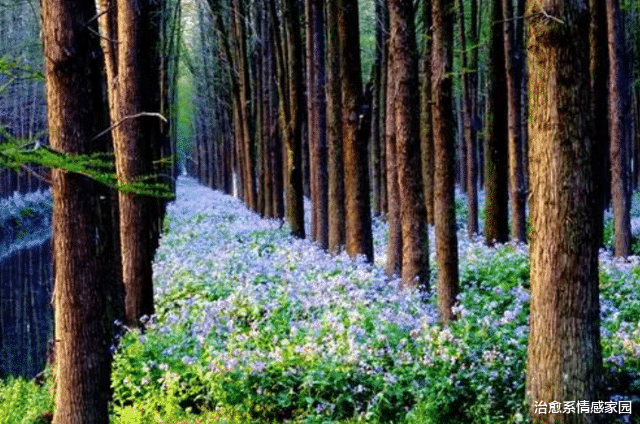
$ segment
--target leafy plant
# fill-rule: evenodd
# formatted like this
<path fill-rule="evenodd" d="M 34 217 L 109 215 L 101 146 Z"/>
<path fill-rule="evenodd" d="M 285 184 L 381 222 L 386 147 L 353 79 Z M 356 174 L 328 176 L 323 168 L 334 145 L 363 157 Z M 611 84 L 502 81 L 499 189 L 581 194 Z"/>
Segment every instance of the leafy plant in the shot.
<path fill-rule="evenodd" d="M 50 387 L 46 384 L 42 386 L 37 385 L 35 382 L 21 378 L 10 378 L 6 380 L 0 380 L 0 424 L 32 424 L 38 422 L 38 417 L 53 409 Z"/>

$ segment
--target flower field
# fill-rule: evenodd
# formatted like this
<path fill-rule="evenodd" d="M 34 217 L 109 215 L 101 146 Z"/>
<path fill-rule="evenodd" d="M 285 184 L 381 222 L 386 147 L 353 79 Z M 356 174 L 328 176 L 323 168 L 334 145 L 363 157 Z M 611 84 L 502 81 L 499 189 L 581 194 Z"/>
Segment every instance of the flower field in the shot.
<path fill-rule="evenodd" d="M 328 255 L 308 240 L 295 239 L 281 222 L 262 219 L 249 211 L 238 200 L 203 187 L 184 176 L 178 182 L 178 199 L 169 206 L 165 228 L 154 264 L 156 316 L 144 318 L 145 331 L 128 331 L 114 347 L 112 422 L 122 424 L 189 423 L 331 423 L 484 424 L 529 422 L 525 391 L 529 298 L 529 271 L 527 245 L 507 244 L 490 248 L 466 237 L 464 195 L 457 193 L 461 290 L 456 307 L 458 319 L 447 328 L 438 323 L 434 288 L 425 293 L 400 289 L 398 280 L 389 280 L 383 272 L 386 247 L 386 223 L 373 219 L 376 259 L 373 265 L 341 255 Z M 601 250 L 601 326 L 605 387 L 602 402 L 631 402 L 632 414 L 607 414 L 613 423 L 640 423 L 640 259 L 635 255 L 624 261 L 613 259 L 608 248 Z M 40 386 L 22 379 L 0 380 L 0 424 L 34 423 L 37 416 L 51 409 L 50 383 Z M 605 242 L 611 239 L 611 217 L 606 215 Z M 637 200 L 633 209 L 635 237 L 639 229 Z M 435 260 L 432 249 L 431 287 L 435 286 Z"/>
<path fill-rule="evenodd" d="M 293 239 L 281 222 L 265 220 L 246 210 L 238 200 L 210 190 L 183 176 L 178 184 L 178 200 L 169 206 L 166 228 L 154 263 L 157 315 L 145 320 L 145 333 L 134 331 L 124 335 L 115 358 L 113 380 L 114 395 L 113 414 L 115 423 L 151 423 L 172 421 L 238 423 L 338 423 L 383 422 L 426 423 L 519 423 L 528 421 L 524 394 L 529 299 L 527 246 L 511 244 L 488 248 L 480 240 L 470 241 L 460 232 L 461 294 L 456 308 L 460 318 L 447 329 L 438 324 L 433 289 L 427 293 L 400 289 L 398 281 L 389 281 L 383 271 L 386 226 L 374 219 L 375 265 L 325 253 L 308 240 Z M 602 339 L 607 389 L 606 400 L 633 400 L 636 411 L 640 384 L 640 266 L 635 256 L 626 262 L 615 261 L 603 250 L 601 259 Z M 617 422 L 632 422 L 638 415 L 615 415 Z"/>

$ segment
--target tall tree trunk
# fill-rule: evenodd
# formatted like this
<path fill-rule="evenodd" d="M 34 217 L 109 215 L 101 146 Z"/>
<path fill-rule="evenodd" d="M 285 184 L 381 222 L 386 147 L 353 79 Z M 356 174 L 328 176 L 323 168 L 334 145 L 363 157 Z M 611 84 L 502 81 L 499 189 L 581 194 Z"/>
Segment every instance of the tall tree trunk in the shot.
<path fill-rule="evenodd" d="M 342 128 L 343 156 L 345 180 L 346 238 L 347 253 L 351 256 L 363 254 L 369 262 L 373 262 L 373 247 L 370 210 L 367 141 L 358 132 L 361 113 L 361 90 L 362 92 L 358 11 L 357 0 L 339 0 L 338 4 L 341 12 L 338 16 L 338 32 L 340 43 L 340 61 L 342 96 Z"/>
<path fill-rule="evenodd" d="M 308 16 L 307 31 L 307 37 L 308 43 L 307 47 L 308 63 L 307 79 L 308 83 L 308 101 L 309 107 L 308 114 L 309 144 L 312 160 L 311 168 L 313 172 L 311 176 L 313 189 L 312 194 L 315 221 L 313 227 L 315 231 L 314 239 L 322 249 L 328 249 L 328 194 L 327 171 L 327 141 L 325 87 L 325 60 L 324 13 L 323 0 L 308 0 L 307 11 Z"/>
<path fill-rule="evenodd" d="M 305 183 L 309 185 L 309 197 L 311 201 L 310 232 L 308 235 L 312 241 L 317 241 L 318 235 L 318 205 L 316 184 L 317 184 L 317 148 L 319 126 L 314 124 L 318 119 L 318 111 L 314 100 L 315 94 L 317 74 L 315 69 L 315 65 L 313 23 L 313 0 L 304 0 L 305 27 L 304 32 L 306 37 L 305 42 L 306 51 L 305 54 L 306 60 L 305 64 L 306 104 L 306 122 L 307 122 L 305 143 L 306 147 L 303 146 L 303 152 L 306 150 L 308 158 L 309 174 L 309 181 Z"/>
<path fill-rule="evenodd" d="M 328 183 L 329 187 L 328 208 L 330 212 L 328 220 L 329 226 L 329 251 L 337 254 L 345 245 L 345 211 L 344 188 L 344 171 L 342 157 L 342 126 L 341 122 L 342 108 L 340 73 L 340 54 L 339 37 L 337 28 L 339 11 L 337 0 L 326 0 L 327 18 L 327 70 L 326 93 L 328 158 Z"/>
<path fill-rule="evenodd" d="M 382 174 L 381 168 L 386 165 L 381 162 L 381 145 L 384 139 L 384 134 L 380 132 L 382 127 L 380 123 L 381 96 L 382 90 L 381 86 L 382 72 L 381 68 L 382 64 L 382 23 L 380 19 L 382 4 L 381 0 L 375 0 L 375 15 L 376 19 L 375 30 L 376 35 L 374 59 L 371 76 L 372 90 L 371 122 L 370 161 L 370 165 L 372 192 L 372 210 L 375 215 L 382 214 L 381 205 Z"/>
<path fill-rule="evenodd" d="M 622 55 L 623 36 L 622 32 L 619 0 L 606 0 L 607 29 L 608 43 L 609 73 L 608 89 L 609 88 L 608 110 L 610 134 L 611 191 L 614 214 L 614 255 L 620 257 L 626 257 L 629 253 L 631 239 L 630 220 L 630 198 L 628 178 L 629 169 L 626 145 L 627 143 L 622 120 L 623 109 L 627 104 L 627 95 L 625 91 L 629 89 L 625 85 L 626 79 L 623 74 Z"/>
<path fill-rule="evenodd" d="M 54 424 L 109 423 L 108 402 L 110 390 L 110 326 L 108 322 L 107 295 L 118 280 L 114 265 L 119 260 L 113 247 L 112 209 L 110 204 L 103 204 L 100 198 L 109 199 L 109 190 L 84 176 L 54 169 L 51 175 L 53 202 L 54 297 L 56 356 L 56 380 Z M 50 146 L 55 150 L 71 154 L 88 154 L 96 151 L 96 145 L 105 144 L 103 140 L 93 141 L 94 136 L 102 130 L 105 120 L 100 48 L 98 40 L 93 34 L 98 29 L 92 19 L 96 14 L 95 3 L 72 0 L 47 0 L 42 2 L 42 8 L 46 89 Z"/>
<path fill-rule="evenodd" d="M 458 255 L 455 213 L 455 168 L 454 164 L 455 148 L 453 133 L 452 98 L 452 82 L 451 78 L 453 38 L 453 7 L 452 0 L 432 0 L 433 43 L 432 48 L 432 87 L 435 170 L 434 208 L 436 237 L 436 253 L 438 265 L 438 307 L 441 320 L 447 322 L 454 318 L 452 307 L 455 302 L 458 289 Z"/>
<path fill-rule="evenodd" d="M 293 235 L 304 239 L 305 233 L 304 223 L 302 159 L 302 125 L 304 109 L 303 104 L 302 48 L 300 24 L 296 14 L 296 0 L 282 0 L 284 37 L 281 42 L 276 23 L 274 27 L 274 33 L 276 40 L 278 75 L 278 84 L 280 108 L 280 123 L 283 134 L 285 166 L 286 215 Z M 275 0 L 270 5 L 272 19 L 276 20 Z"/>
<path fill-rule="evenodd" d="M 389 277 L 401 275 L 402 269 L 402 254 L 403 246 L 400 197 L 399 192 L 398 165 L 396 144 L 395 104 L 396 90 L 394 78 L 387 78 L 385 114 L 386 118 L 385 128 L 386 162 L 387 188 L 388 203 L 387 208 L 387 219 L 389 235 L 387 246 L 387 253 L 386 272 Z M 392 68 L 394 62 L 393 49 L 389 48 L 387 66 L 388 64 L 387 75 L 389 76 L 393 75 Z"/>
<path fill-rule="evenodd" d="M 164 24 L 163 9 L 164 1 L 158 0 L 144 0 L 142 12 L 140 16 L 140 31 L 145 34 L 140 39 L 139 51 L 140 78 L 140 107 L 141 111 L 159 113 L 163 111 L 163 83 L 162 79 L 165 72 L 162 67 L 164 51 L 161 38 Z M 140 136 L 142 144 L 148 146 L 151 161 L 160 162 L 163 157 L 163 151 L 169 137 L 168 126 L 156 116 L 140 117 Z M 157 198 L 148 198 L 149 215 L 145 218 L 149 221 L 150 252 L 147 260 L 152 261 L 159 243 L 166 200 Z M 171 180 L 158 175 L 152 180 L 157 183 L 165 182 L 168 186 Z M 211 146 L 207 145 L 207 155 L 211 154 Z M 213 166 L 213 162 L 209 161 L 209 174 Z M 164 174 L 164 170 L 157 172 Z"/>
<path fill-rule="evenodd" d="M 267 28 L 269 36 L 265 40 L 269 44 L 268 67 L 268 76 L 265 77 L 265 81 L 268 85 L 269 94 L 268 98 L 269 128 L 269 159 L 272 169 L 271 173 L 273 189 L 272 196 L 274 217 L 278 219 L 284 218 L 285 214 L 284 198 L 283 194 L 284 188 L 283 152 L 280 134 L 281 134 L 279 123 L 280 105 L 278 101 L 277 76 L 277 54 L 275 20 L 271 14 L 273 11 L 271 6 L 265 3 L 265 15 L 268 22 Z"/>
<path fill-rule="evenodd" d="M 232 43 L 232 52 L 234 59 L 234 72 L 237 79 L 238 114 L 239 136 L 239 163 L 242 175 L 244 199 L 250 209 L 257 210 L 257 199 L 256 182 L 254 176 L 255 153 L 250 128 L 251 115 L 249 109 L 251 92 L 244 25 L 244 19 L 243 0 L 232 0 Z"/>
<path fill-rule="evenodd" d="M 529 189 L 528 172 L 528 161 L 527 108 L 527 93 L 526 70 L 526 56 L 524 48 L 524 35 L 525 19 L 519 19 L 519 17 L 524 16 L 525 4 L 525 0 L 515 0 L 516 8 L 515 7 L 514 32 L 514 69 L 520 95 L 519 128 L 521 140 L 522 156 L 523 181 L 525 196 L 525 215 L 526 213 L 526 197 Z"/>
<path fill-rule="evenodd" d="M 485 243 L 491 245 L 496 242 L 501 243 L 507 241 L 509 233 L 508 202 L 508 181 L 507 106 L 505 71 L 505 58 L 503 32 L 502 0 L 491 0 L 492 5 L 491 34 L 488 70 L 487 95 L 487 107 L 485 137 L 485 186 L 486 190 L 485 211 Z"/>
<path fill-rule="evenodd" d="M 600 0 L 589 0 L 590 12 L 590 42 L 591 112 L 593 119 L 595 152 L 593 156 L 593 166 L 595 190 L 598 194 L 594 213 L 598 218 L 594 232 L 598 240 L 598 246 L 602 246 L 603 240 L 603 213 L 608 204 L 606 193 L 610 191 L 609 150 L 608 91 L 608 63 L 606 17 L 605 3 Z"/>
<path fill-rule="evenodd" d="M 432 107 L 431 72 L 431 55 L 432 49 L 431 45 L 432 41 L 431 36 L 432 29 L 431 20 L 431 0 L 423 0 L 422 3 L 422 51 L 419 65 L 421 74 L 420 81 L 420 132 L 421 148 L 420 148 L 422 167 L 422 179 L 427 218 L 428 223 L 434 225 L 434 173 L 435 169 L 434 158 Z"/>
<path fill-rule="evenodd" d="M 428 234 L 426 219 L 426 208 L 422 192 L 419 123 L 419 102 L 416 35 L 414 21 L 413 0 L 389 0 L 391 38 L 391 66 L 394 79 L 394 116 L 399 199 L 402 234 L 402 269 L 401 273 L 403 286 L 419 286 L 428 291 L 429 283 L 429 263 Z"/>
<path fill-rule="evenodd" d="M 387 97 L 386 92 L 388 86 L 389 36 L 389 17 L 387 0 L 377 0 L 380 7 L 378 11 L 377 20 L 379 24 L 379 35 L 377 35 L 379 45 L 381 49 L 380 80 L 379 106 L 380 114 L 379 119 L 380 131 L 380 136 L 384 139 L 386 132 L 385 126 L 386 124 L 386 101 Z M 384 140 L 381 140 L 380 153 L 380 210 L 382 215 L 386 214 L 388 210 L 388 198 L 387 187 L 388 187 L 386 171 L 386 144 Z"/>
<path fill-rule="evenodd" d="M 515 25 L 512 0 L 502 0 L 503 32 L 503 39 L 506 75 L 508 122 L 508 148 L 509 188 L 511 208 L 511 225 L 512 239 L 526 243 L 526 213 L 525 204 L 526 200 L 524 182 L 522 141 L 521 134 L 521 107 L 520 103 L 521 99 L 519 74 L 516 69 L 515 35 L 514 30 Z"/>
<path fill-rule="evenodd" d="M 140 112 L 159 112 L 142 110 L 142 80 L 140 60 L 140 25 L 141 13 L 152 13 L 150 3 L 133 3 L 129 1 L 118 0 L 117 9 L 111 0 L 102 0 L 100 4 L 103 13 L 100 17 L 103 36 L 110 41 L 103 43 L 107 75 L 111 120 L 117 171 L 119 183 L 124 184 L 138 181 L 152 172 L 150 138 L 142 136 L 145 129 L 140 118 Z M 127 324 L 138 327 L 140 316 L 154 314 L 152 275 L 152 267 L 151 222 L 148 218 L 152 211 L 150 199 L 136 194 L 120 191 L 119 196 L 120 218 L 120 233 L 122 253 L 122 268 L 125 291 L 125 309 Z M 145 75 L 146 78 L 157 78 L 159 75 Z M 117 10 L 117 15 L 113 15 L 113 10 Z"/>
<path fill-rule="evenodd" d="M 598 272 L 598 251 L 594 210 L 595 200 L 593 168 L 594 140 L 591 127 L 590 105 L 589 62 L 589 10 L 581 0 L 563 0 L 556 3 L 557 9 L 549 9 L 546 0 L 527 0 L 527 50 L 529 54 L 529 112 L 531 207 L 531 307 L 527 378 L 527 393 L 531 403 L 531 415 L 533 423 L 591 423 L 602 422 L 595 414 L 536 414 L 537 402 L 559 402 L 581 400 L 590 403 L 599 399 L 602 363 L 600 339 Z"/>
<path fill-rule="evenodd" d="M 273 181 L 273 166 L 271 158 L 271 150 L 273 141 L 272 134 L 273 123 L 271 119 L 272 113 L 271 90 L 271 64 L 270 57 L 271 53 L 270 44 L 269 20 L 267 12 L 267 5 L 263 3 L 259 9 L 259 27 L 261 42 L 260 40 L 259 67 L 260 83 L 259 87 L 261 99 L 260 114 L 261 126 L 260 131 L 261 155 L 261 169 L 262 182 L 261 186 L 263 206 L 264 215 L 269 218 L 275 218 L 273 195 L 274 195 Z"/>
<path fill-rule="evenodd" d="M 465 181 L 467 197 L 467 229 L 469 237 L 471 237 L 478 233 L 478 200 L 477 185 L 476 132 L 472 122 L 473 118 L 473 102 L 472 97 L 475 93 L 471 86 L 472 73 L 476 70 L 469 68 L 467 48 L 468 48 L 465 20 L 464 8 L 464 4 L 462 0 L 457 0 L 461 53 L 462 79 L 463 91 L 462 95 L 464 128 L 464 138 L 466 145 L 466 163 L 459 165 L 466 168 L 466 181 Z M 475 51 L 475 42 L 471 44 Z"/>

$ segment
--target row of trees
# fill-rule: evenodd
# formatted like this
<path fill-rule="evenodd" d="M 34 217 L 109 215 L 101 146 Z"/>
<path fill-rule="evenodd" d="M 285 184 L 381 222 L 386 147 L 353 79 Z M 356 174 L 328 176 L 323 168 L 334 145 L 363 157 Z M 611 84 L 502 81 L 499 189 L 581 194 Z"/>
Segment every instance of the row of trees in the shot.
<path fill-rule="evenodd" d="M 175 154 L 168 120 L 176 113 L 173 109 L 179 41 L 180 6 L 178 2 L 102 0 L 97 3 L 74 0 L 44 0 L 42 4 L 42 13 L 48 130 L 50 147 L 54 152 L 63 153 L 69 162 L 78 160 L 74 155 L 114 154 L 119 191 L 97 183 L 94 179 L 60 168 L 52 169 L 50 182 L 53 196 L 53 260 L 54 264 L 55 400 L 54 423 L 109 423 L 108 404 L 110 389 L 111 347 L 114 342 L 114 321 L 121 320 L 132 326 L 139 325 L 141 316 L 154 313 L 151 262 L 158 239 L 165 201 L 131 192 L 131 183 L 143 181 L 170 184 L 174 176 L 173 166 L 158 170 L 157 163 Z"/>
<path fill-rule="evenodd" d="M 478 188 L 485 189 L 484 234 L 486 244 L 527 239 L 526 195 L 530 197 L 531 287 L 531 330 L 527 387 L 531 399 L 544 402 L 598 398 L 602 358 L 600 353 L 597 254 L 602 238 L 603 210 L 614 203 L 615 255 L 627 256 L 630 242 L 629 202 L 638 149 L 637 138 L 638 88 L 630 83 L 637 63 L 638 6 L 613 0 L 571 1 L 484 1 L 422 0 L 416 13 L 412 0 L 376 0 L 376 51 L 371 83 L 363 86 L 356 0 L 266 1 L 211 0 L 200 8 L 197 44 L 206 54 L 192 68 L 201 85 L 197 106 L 197 137 L 192 170 L 205 184 L 231 192 L 233 188 L 249 207 L 268 217 L 287 218 L 293 234 L 303 238 L 302 201 L 305 186 L 304 157 L 309 161 L 308 192 L 312 205 L 310 238 L 334 253 L 344 248 L 351 255 L 361 254 L 372 261 L 370 209 L 385 216 L 389 225 L 387 273 L 400 275 L 404 285 L 429 286 L 426 222 L 435 224 L 439 311 L 444 322 L 454 318 L 451 308 L 459 287 L 454 192 L 456 180 L 467 193 L 469 235 L 478 234 Z M 595 422 L 597 417 L 564 415 L 556 421 Z M 548 417 L 533 416 L 540 423 Z"/>
<path fill-rule="evenodd" d="M 207 54 L 194 56 L 191 68 L 199 84 L 196 119 L 198 139 L 189 169 L 212 187 L 233 189 L 233 174 L 237 177 L 239 197 L 249 192 L 248 205 L 267 216 L 283 214 L 280 204 L 280 158 L 272 153 L 285 150 L 277 144 L 283 142 L 282 125 L 271 111 L 277 110 L 277 55 L 288 54 L 285 6 L 275 3 L 275 18 L 269 18 L 270 3 L 246 1 L 234 3 L 220 0 L 200 5 L 194 45 Z M 475 0 L 468 2 L 454 2 L 451 63 L 452 81 L 452 136 L 454 140 L 454 175 L 456 182 L 468 194 L 469 234 L 479 234 L 477 197 L 478 188 L 485 188 L 486 196 L 483 232 L 487 243 L 526 239 L 525 203 L 528 184 L 524 34 L 524 0 L 501 1 Z M 640 166 L 637 131 L 638 113 L 638 86 L 634 83 L 638 70 L 638 8 L 636 4 L 623 0 L 615 28 L 607 28 L 606 16 L 603 12 L 597 35 L 599 39 L 593 71 L 599 77 L 598 125 L 602 140 L 616 140 L 611 149 L 602 150 L 599 183 L 604 188 L 602 208 L 608 208 L 611 201 L 617 211 L 625 211 L 631 188 L 637 186 Z M 300 49 L 307 53 L 300 67 L 303 98 L 299 101 L 309 109 L 298 118 L 301 131 L 303 193 L 314 201 L 314 186 L 321 191 L 312 213 L 313 227 L 326 229 L 310 236 L 322 246 L 335 250 L 326 239 L 331 232 L 325 210 L 340 212 L 340 208 L 325 208 L 332 198 L 323 191 L 330 192 L 340 172 L 331 161 L 344 152 L 331 146 L 332 134 L 342 134 L 332 129 L 338 107 L 331 100 L 333 72 L 340 72 L 338 44 L 331 46 L 332 32 L 339 28 L 331 23 L 331 5 L 324 2 L 295 2 Z M 370 207 L 376 213 L 393 216 L 388 199 L 393 188 L 386 180 L 394 180 L 387 172 L 387 132 L 394 134 L 387 125 L 387 85 L 391 54 L 389 10 L 386 0 L 369 0 L 360 4 L 375 3 L 375 20 L 360 24 L 366 33 L 375 33 L 375 43 L 360 48 L 374 51 L 369 81 L 363 88 L 359 115 L 361 135 L 368 140 Z M 424 100 L 430 96 L 432 44 L 438 26 L 432 21 L 431 2 L 420 2 L 415 18 L 418 43 L 418 90 Z M 422 177 L 428 220 L 434 224 L 435 155 L 430 154 L 433 148 L 432 104 L 423 102 L 419 127 L 422 149 Z M 249 122 L 243 133 L 251 141 L 241 150 L 233 144 L 233 120 L 243 117 L 232 109 L 244 109 Z M 621 136 L 609 136 L 606 104 L 618 105 L 611 111 L 630 118 L 624 121 L 611 117 Z M 607 75 L 620 84 L 618 99 L 607 98 Z M 629 238 L 628 221 L 616 218 L 616 229 L 621 238 Z M 630 243 L 616 242 L 616 255 L 627 256 Z M 238 16 L 242 28 L 230 35 L 234 17 Z M 244 96 L 245 103 L 239 103 L 238 96 Z M 282 33 L 278 38 L 272 33 L 276 30 Z M 613 46 L 610 59 L 608 44 Z"/>
<path fill-rule="evenodd" d="M 436 225 L 438 303 L 443 322 L 454 319 L 451 308 L 459 287 L 454 192 L 456 180 L 468 191 L 470 232 L 478 231 L 477 189 L 481 182 L 486 192 L 484 234 L 487 244 L 508 239 L 508 204 L 511 200 L 512 238 L 525 240 L 524 193 L 530 193 L 531 309 L 528 381 L 529 396 L 535 401 L 597 400 L 601 366 L 597 260 L 602 230 L 602 211 L 611 192 L 616 216 L 616 254 L 625 255 L 628 244 L 629 157 L 635 157 L 632 126 L 619 118 L 630 92 L 630 40 L 638 26 L 622 26 L 637 10 L 612 0 L 576 0 L 515 2 L 487 1 L 423 0 L 416 11 L 413 0 L 382 0 L 376 3 L 376 49 L 371 84 L 363 84 L 357 1 L 353 0 L 212 0 L 198 5 L 198 31 L 192 43 L 204 53 L 187 61 L 199 85 L 196 111 L 197 147 L 191 165 L 206 184 L 237 193 L 249 207 L 269 217 L 286 217 L 295 236 L 304 237 L 303 196 L 307 190 L 313 204 L 309 237 L 332 252 L 343 250 L 372 261 L 371 212 L 384 213 L 389 224 L 388 274 L 401 276 L 404 285 L 429 286 L 426 222 Z M 72 155 L 114 151 L 116 172 L 122 188 L 155 175 L 154 162 L 173 152 L 164 118 L 172 116 L 179 6 L 154 1 L 102 0 L 98 7 L 75 0 L 44 0 L 42 6 L 49 136 L 52 150 Z M 116 192 L 78 174 L 54 168 L 51 175 L 54 203 L 55 332 L 57 389 L 54 422 L 107 422 L 111 320 L 121 316 L 134 326 L 142 314 L 153 313 L 150 262 L 164 204 L 126 191 Z M 594 421 L 598 417 L 561 415 L 553 419 Z M 526 96 L 524 88 L 524 33 L 528 52 Z"/>

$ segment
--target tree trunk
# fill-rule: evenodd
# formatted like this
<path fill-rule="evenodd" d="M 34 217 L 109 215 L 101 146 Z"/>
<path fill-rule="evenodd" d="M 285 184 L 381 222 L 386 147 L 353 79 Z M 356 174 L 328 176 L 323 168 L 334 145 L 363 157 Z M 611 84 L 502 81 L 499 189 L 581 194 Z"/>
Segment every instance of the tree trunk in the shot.
<path fill-rule="evenodd" d="M 244 13 L 241 0 L 232 0 L 231 23 L 233 37 L 231 38 L 234 69 L 234 74 L 237 79 L 237 102 L 239 146 L 239 166 L 243 187 L 244 199 L 248 207 L 253 210 L 257 211 L 257 199 L 256 182 L 254 176 L 254 169 L 255 157 L 250 127 L 251 116 L 249 109 L 251 92 L 244 25 Z"/>
<path fill-rule="evenodd" d="M 308 43 L 307 47 L 308 63 L 307 69 L 308 93 L 308 124 L 309 144 L 312 161 L 311 168 L 313 172 L 311 176 L 312 184 L 312 204 L 314 212 L 314 239 L 322 249 L 328 249 L 328 193 L 327 170 L 327 142 L 325 88 L 325 51 L 324 28 L 324 15 L 323 0 L 308 0 L 307 11 L 308 16 L 307 31 L 307 37 Z"/>
<path fill-rule="evenodd" d="M 434 160 L 432 109 L 431 66 L 432 39 L 431 38 L 432 27 L 431 22 L 431 0 L 423 0 L 422 4 L 423 32 L 422 36 L 423 44 L 423 48 L 420 60 L 420 70 L 422 74 L 420 78 L 420 127 L 422 174 L 422 179 L 427 218 L 428 223 L 434 225 L 434 173 L 435 169 Z"/>
<path fill-rule="evenodd" d="M 369 262 L 373 262 L 373 247 L 370 210 L 367 141 L 359 133 L 360 118 L 362 114 L 361 93 L 362 89 L 361 74 L 359 28 L 357 0 L 339 0 L 338 3 L 341 13 L 338 14 L 338 32 L 340 43 L 340 68 L 342 95 L 342 129 L 343 157 L 345 180 L 346 242 L 347 252 L 351 257 L 360 254 L 364 255 Z"/>
<path fill-rule="evenodd" d="M 492 11 L 491 40 L 489 56 L 487 91 L 487 107 L 485 137 L 485 187 L 486 191 L 485 210 L 485 243 L 491 245 L 496 242 L 500 243 L 507 242 L 509 233 L 508 196 L 508 162 L 507 133 L 507 88 L 505 78 L 505 60 L 503 32 L 502 0 L 492 0 Z"/>
<path fill-rule="evenodd" d="M 293 235 L 303 239 L 305 235 L 304 223 L 302 159 L 302 116 L 304 112 L 303 101 L 302 51 L 300 25 L 296 13 L 296 0 L 282 0 L 283 14 L 283 25 L 285 36 L 281 43 L 276 24 L 274 26 L 274 33 L 276 40 L 278 75 L 278 85 L 280 106 L 280 123 L 283 134 L 285 166 L 286 215 Z M 275 23 L 276 13 L 274 0 L 271 4 L 271 15 Z"/>
<path fill-rule="evenodd" d="M 473 102 L 472 98 L 475 94 L 475 87 L 471 88 L 471 78 L 476 69 L 469 69 L 467 49 L 468 45 L 467 40 L 464 10 L 464 4 L 462 0 L 457 1 L 460 37 L 461 53 L 462 79 L 463 91 L 462 95 L 464 128 L 464 138 L 466 145 L 466 163 L 459 165 L 466 168 L 466 181 L 465 181 L 467 197 L 467 229 L 469 237 L 472 237 L 479 232 L 478 223 L 477 176 L 476 141 L 476 132 L 472 122 L 473 118 Z M 471 45 L 475 48 L 475 41 Z"/>
<path fill-rule="evenodd" d="M 520 102 L 521 98 L 519 75 L 516 69 L 514 22 L 514 17 L 512 0 L 502 0 L 503 32 L 503 39 L 506 75 L 508 122 L 508 148 L 509 188 L 511 208 L 511 229 L 513 239 L 522 242 L 526 242 L 526 215 L 525 204 L 526 200 L 524 182 L 522 141 L 520 128 L 521 110 Z"/>
<path fill-rule="evenodd" d="M 340 52 L 338 30 L 337 30 L 339 10 L 337 0 L 326 0 L 327 14 L 327 73 L 326 90 L 328 161 L 328 181 L 329 187 L 328 208 L 330 212 L 328 220 L 329 224 L 329 251 L 337 253 L 345 246 L 345 211 L 344 188 L 344 171 L 342 159 L 342 142 L 341 138 L 342 130 L 341 120 L 342 110 L 341 104 L 340 67 L 339 56 Z"/>
<path fill-rule="evenodd" d="M 387 192 L 388 199 L 387 212 L 388 233 L 386 272 L 389 277 L 400 276 L 402 271 L 402 254 L 403 244 L 401 218 L 401 207 L 400 202 L 396 140 L 395 107 L 396 87 L 392 78 L 387 78 L 385 114 L 386 118 L 385 129 Z M 394 75 L 391 68 L 394 62 L 393 51 L 390 47 L 388 53 L 388 63 L 387 76 Z"/>
<path fill-rule="evenodd" d="M 55 408 L 53 422 L 59 424 L 109 423 L 108 402 L 110 390 L 110 326 L 108 322 L 107 295 L 118 280 L 115 252 L 110 204 L 102 204 L 101 197 L 109 199 L 109 190 L 84 176 L 54 169 L 51 175 L 53 202 L 53 217 L 54 293 L 56 368 Z M 92 141 L 95 135 L 101 131 L 105 122 L 100 46 L 97 38 L 91 33 L 98 29 L 92 19 L 96 14 L 95 3 L 72 0 L 47 0 L 42 2 L 43 31 L 45 58 L 45 74 L 50 145 L 52 149 L 71 154 L 88 154 L 96 151 L 96 145 L 105 144 L 104 140 Z"/>
<path fill-rule="evenodd" d="M 438 307 L 441 320 L 446 323 L 454 318 L 452 307 L 455 303 L 458 290 L 458 257 L 455 215 L 455 168 L 454 164 L 455 148 L 453 133 L 452 98 L 452 81 L 451 77 L 453 38 L 453 0 L 432 0 L 433 43 L 432 48 L 432 87 L 435 170 L 434 206 L 436 239 L 436 253 L 438 265 Z"/>
<path fill-rule="evenodd" d="M 380 98 L 382 91 L 381 86 L 382 72 L 381 68 L 382 64 L 382 23 L 380 17 L 382 13 L 382 4 L 380 0 L 375 0 L 375 15 L 376 19 L 375 30 L 376 35 L 374 59 L 371 76 L 372 92 L 372 109 L 370 151 L 370 163 L 372 198 L 372 210 L 375 215 L 382 215 L 381 204 L 382 175 L 381 168 L 386 165 L 381 162 L 381 145 L 384 139 L 384 134 L 381 133 L 381 128 L 380 119 L 381 115 L 380 111 L 382 103 Z"/>
<path fill-rule="evenodd" d="M 140 28 L 141 10 L 145 13 L 153 13 L 148 3 L 140 4 L 119 0 L 116 9 L 114 3 L 108 0 L 102 0 L 101 9 L 106 12 L 100 16 L 102 32 L 107 40 L 118 40 L 118 43 L 108 42 L 103 43 L 107 75 L 110 111 L 118 180 L 122 184 L 138 181 L 143 177 L 151 174 L 151 148 L 148 137 L 143 136 L 144 129 L 139 113 L 159 111 L 142 111 L 142 79 L 140 61 Z M 151 222 L 148 218 L 152 210 L 149 198 L 126 192 L 119 191 L 120 220 L 120 233 L 122 253 L 122 269 L 125 288 L 125 310 L 127 323 L 131 326 L 138 326 L 140 317 L 154 313 L 151 257 Z M 113 16 L 108 12 L 117 9 L 117 15 Z M 158 75 L 146 75 L 145 78 L 154 78 Z"/>
<path fill-rule="evenodd" d="M 628 178 L 629 170 L 624 125 L 622 121 L 623 109 L 627 104 L 627 96 L 625 92 L 629 89 L 624 84 L 626 80 L 623 74 L 622 53 L 623 34 L 622 33 L 619 0 L 606 0 L 609 71 L 608 91 L 609 95 L 608 104 L 608 110 L 610 134 L 611 191 L 614 214 L 614 255 L 620 257 L 627 257 L 629 253 L 631 239 L 630 220 L 630 198 Z"/>
<path fill-rule="evenodd" d="M 594 213 L 598 218 L 594 232 L 598 240 L 598 247 L 603 245 L 603 213 L 608 204 L 607 194 L 610 190 L 609 150 L 608 91 L 608 63 L 606 17 L 605 3 L 599 0 L 589 0 L 590 6 L 590 63 L 591 87 L 591 113 L 593 117 L 595 152 L 593 156 L 594 162 L 593 166 L 595 190 L 598 194 Z"/>
<path fill-rule="evenodd" d="M 419 102 L 416 36 L 414 22 L 413 0 L 391 0 L 389 4 L 391 36 L 391 67 L 394 78 L 394 112 L 398 186 L 402 235 L 402 286 L 418 286 L 428 291 L 429 284 L 429 264 L 428 235 L 426 219 L 426 210 L 422 190 L 419 127 Z"/>
<path fill-rule="evenodd" d="M 545 0 L 528 0 L 527 5 L 527 50 L 529 54 L 529 112 L 531 207 L 531 308 L 528 352 L 527 393 L 531 403 L 531 415 L 533 423 L 592 423 L 601 422 L 595 414 L 536 414 L 537 402 L 559 402 L 581 400 L 589 403 L 598 400 L 602 365 L 600 338 L 598 279 L 598 251 L 594 210 L 595 200 L 593 168 L 594 140 L 591 128 L 590 103 L 589 64 L 589 10 L 581 0 L 564 0 L 556 3 L 557 9 L 544 9 L 549 6 Z"/>

